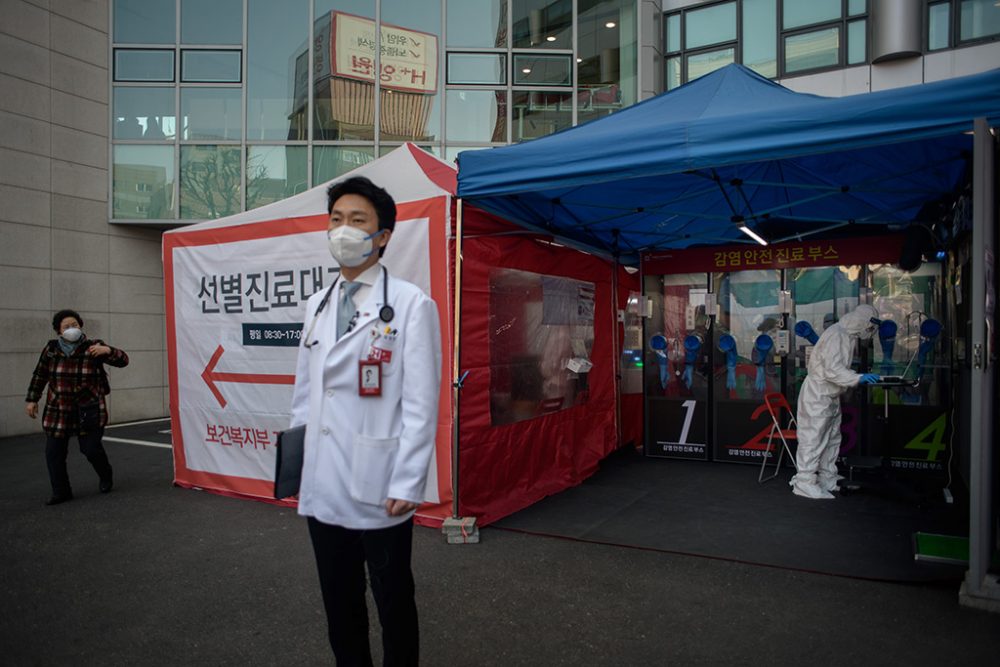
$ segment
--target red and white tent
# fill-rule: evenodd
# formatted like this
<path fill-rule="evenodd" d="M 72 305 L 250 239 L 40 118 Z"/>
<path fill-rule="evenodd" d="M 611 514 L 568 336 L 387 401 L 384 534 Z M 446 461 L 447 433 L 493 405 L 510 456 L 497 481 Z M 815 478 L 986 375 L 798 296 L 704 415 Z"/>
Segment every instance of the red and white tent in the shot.
<path fill-rule="evenodd" d="M 617 325 L 611 297 L 613 267 L 609 262 L 554 244 L 466 206 L 464 258 L 461 367 L 471 372 L 462 391 L 459 516 L 475 515 L 485 524 L 585 479 L 619 443 L 616 436 L 613 328 Z M 288 426 L 296 356 L 307 297 L 331 284 L 336 270 L 326 245 L 328 182 L 288 199 L 244 213 L 167 232 L 163 238 L 170 397 L 176 485 L 272 501 L 276 433 Z M 491 322 L 511 308 L 491 297 L 491 276 L 504 269 L 587 282 L 593 309 L 592 369 L 585 404 L 569 404 L 516 423 L 497 424 L 491 418 L 492 391 L 503 386 L 503 370 L 492 361 Z M 417 513 L 418 524 L 437 525 L 452 512 L 452 437 L 454 421 L 451 389 L 454 335 L 454 268 L 455 168 L 409 143 L 343 177 L 363 175 L 388 190 L 397 202 L 397 224 L 383 261 L 392 273 L 423 288 L 438 304 L 442 336 L 443 362 L 436 448 L 424 504 Z M 633 413 L 626 421 L 624 442 L 632 438 L 641 418 Z M 619 303 L 624 303 L 632 277 L 619 273 Z M 541 306 L 541 291 L 537 290 L 528 307 L 536 312 Z"/>
<path fill-rule="evenodd" d="M 266 499 L 272 498 L 276 433 L 288 426 L 296 355 L 306 299 L 332 283 L 336 268 L 326 244 L 328 182 L 285 200 L 240 214 L 165 232 L 163 247 L 172 430 L 174 444 L 175 484 L 222 493 Z M 438 304 L 443 340 L 448 341 L 451 328 L 447 247 L 455 172 L 448 164 L 408 144 L 352 172 L 385 187 L 397 202 L 397 221 L 393 241 L 382 259 L 392 273 L 423 288 Z M 442 384 L 436 452 L 426 492 L 430 508 L 451 503 L 451 401 L 447 379 Z M 445 353 L 442 378 L 450 378 L 451 357 Z"/>

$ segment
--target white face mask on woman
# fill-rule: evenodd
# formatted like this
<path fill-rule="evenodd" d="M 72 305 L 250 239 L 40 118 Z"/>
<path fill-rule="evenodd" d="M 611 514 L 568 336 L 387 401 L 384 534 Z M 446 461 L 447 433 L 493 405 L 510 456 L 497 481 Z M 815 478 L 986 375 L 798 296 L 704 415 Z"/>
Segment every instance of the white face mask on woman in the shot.
<path fill-rule="evenodd" d="M 66 341 L 72 343 L 79 341 L 82 337 L 83 333 L 81 329 L 77 327 L 70 327 L 61 332 L 61 337 Z"/>
<path fill-rule="evenodd" d="M 361 265 L 375 251 L 373 241 L 383 230 L 368 235 L 363 231 L 345 224 L 339 226 L 328 232 L 328 242 L 331 255 L 341 266 L 354 267 Z"/>

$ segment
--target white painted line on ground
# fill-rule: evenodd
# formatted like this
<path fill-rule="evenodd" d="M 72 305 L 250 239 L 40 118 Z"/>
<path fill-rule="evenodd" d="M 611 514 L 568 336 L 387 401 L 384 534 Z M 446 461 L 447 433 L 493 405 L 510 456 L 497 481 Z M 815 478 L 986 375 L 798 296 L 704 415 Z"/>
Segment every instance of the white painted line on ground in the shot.
<path fill-rule="evenodd" d="M 148 446 L 161 448 L 172 449 L 172 445 L 170 444 L 158 443 L 149 441 L 130 439 L 111 437 L 106 436 L 102 438 L 103 441 Z"/>
<path fill-rule="evenodd" d="M 161 422 L 170 420 L 170 417 L 164 417 L 162 418 L 150 419 L 123 423 L 119 423 L 111 425 L 107 425 L 105 429 L 125 427 L 129 426 L 147 424 Z"/>

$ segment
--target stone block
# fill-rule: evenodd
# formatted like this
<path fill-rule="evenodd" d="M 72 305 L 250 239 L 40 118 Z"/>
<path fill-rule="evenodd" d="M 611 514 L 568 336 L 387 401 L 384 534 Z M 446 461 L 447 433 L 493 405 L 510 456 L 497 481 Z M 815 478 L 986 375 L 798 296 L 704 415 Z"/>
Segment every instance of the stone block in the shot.
<path fill-rule="evenodd" d="M 51 52 L 51 88 L 98 102 L 107 104 L 109 88 L 107 68 L 98 66 L 57 53 Z"/>
<path fill-rule="evenodd" d="M 52 267 L 60 270 L 80 272 L 107 272 L 109 267 L 108 248 L 108 239 L 107 235 L 63 230 L 58 230 L 53 233 L 52 242 Z"/>
<path fill-rule="evenodd" d="M 0 352 L 24 352 L 36 355 L 40 352 L 45 342 L 54 336 L 51 326 L 51 319 L 52 313 L 47 302 L 43 309 L 25 310 L 5 309 L 0 317 Z M 31 304 L 31 308 L 36 308 L 38 304 Z"/>
<path fill-rule="evenodd" d="M 0 220 L 45 227 L 50 227 L 51 205 L 51 197 L 47 192 L 12 186 L 0 185 L 0 200 L 3 204 L 0 208 Z"/>
<path fill-rule="evenodd" d="M 113 313 L 110 316 L 109 340 L 113 340 L 115 345 L 129 352 L 136 351 L 150 351 L 163 352 L 165 348 L 165 315 L 151 314 Z"/>
<path fill-rule="evenodd" d="M 106 69 L 108 61 L 108 51 L 109 45 L 106 28 L 99 30 L 74 20 L 69 19 L 54 13 L 51 18 L 52 50 Z"/>
<path fill-rule="evenodd" d="M 49 271 L 45 269 L 5 266 L 0 265 L 0 285 L 5 286 L 0 292 L 0 310 L 5 309 L 49 308 L 51 304 L 51 280 Z"/>
<path fill-rule="evenodd" d="M 162 278 L 161 245 L 159 239 L 155 241 L 140 240 L 135 238 L 110 236 L 110 267 L 111 273 Z"/>
<path fill-rule="evenodd" d="M 51 219 L 52 228 L 107 234 L 110 228 L 107 221 L 108 215 L 107 202 L 53 194 L 51 204 L 52 208 Z"/>
<path fill-rule="evenodd" d="M 97 102 L 56 90 L 51 90 L 51 115 L 52 123 L 106 137 L 108 133 L 109 119 L 109 111 L 107 103 Z"/>
<path fill-rule="evenodd" d="M 0 14 L 3 18 L 3 29 L 6 33 L 15 35 L 24 40 L 43 47 L 49 47 L 50 28 L 49 13 L 42 8 L 23 0 L 0 0 Z"/>
<path fill-rule="evenodd" d="M 40 120 L 48 120 L 50 116 L 50 92 L 48 87 L 6 75 L 0 73 L 0 90 L 4 91 L 4 95 L 0 95 L 0 109 Z"/>
<path fill-rule="evenodd" d="M 51 190 L 53 194 L 60 194 L 103 202 L 107 202 L 108 190 L 108 169 L 100 168 L 53 159 L 51 163 L 51 169 L 52 177 Z"/>
<path fill-rule="evenodd" d="M 50 149 L 50 139 L 49 126 L 47 122 L 30 118 L 26 116 L 0 111 L 0 147 L 3 147 L 43 156 L 48 156 Z"/>
<path fill-rule="evenodd" d="M 119 341 L 107 341 L 122 349 L 128 354 L 130 362 L 126 368 L 108 368 L 109 379 L 113 387 L 124 389 L 159 387 L 163 385 L 162 369 L 165 355 L 165 351 L 138 351 L 126 349 Z"/>
<path fill-rule="evenodd" d="M 37 433 L 41 433 L 41 414 L 34 420 L 28 417 L 25 412 L 25 407 L 24 395 L 16 396 L 0 397 L 0 437 L 5 437 Z M 41 457 L 37 472 L 44 475 L 44 454 L 40 451 L 39 456 Z"/>
<path fill-rule="evenodd" d="M 109 423 L 114 424 L 145 419 L 151 419 L 167 416 L 169 412 L 166 387 L 134 388 L 115 389 L 114 380 L 111 380 L 112 388 L 112 393 L 106 397 L 109 414 Z"/>
<path fill-rule="evenodd" d="M 50 229 L 37 226 L 6 222 L 0 222 L 0 237 L 3 241 L 0 245 L 0 266 L 9 266 L 37 268 L 49 268 L 51 264 Z"/>
<path fill-rule="evenodd" d="M 30 352 L 0 352 L 0 376 L 7 380 L 0 385 L 0 397 L 18 397 L 23 402 L 41 351 L 47 339 L 38 339 L 37 350 Z"/>
<path fill-rule="evenodd" d="M 131 276 L 125 275 L 109 275 L 111 301 L 114 305 L 115 313 L 152 314 L 164 314 L 164 291 L 162 279 Z"/>
<path fill-rule="evenodd" d="M 45 192 L 49 189 L 51 181 L 50 176 L 50 158 L 8 149 L 0 148 L 0 184 L 23 187 Z"/>
<path fill-rule="evenodd" d="M 51 300 L 59 308 L 67 307 L 80 311 L 82 316 L 83 312 L 95 313 L 106 313 L 109 309 L 109 276 L 105 273 L 90 273 L 75 271 L 68 271 L 52 270 L 52 281 Z"/>
<path fill-rule="evenodd" d="M 107 39 L 107 33 L 109 22 L 109 8 L 110 0 L 49 0 L 49 7 L 52 13 L 68 18 L 88 26 L 104 34 L 102 39 Z"/>
<path fill-rule="evenodd" d="M 51 157 L 69 162 L 76 163 L 98 168 L 106 171 L 108 163 L 108 147 L 106 135 L 97 135 L 55 125 L 51 125 Z"/>
<path fill-rule="evenodd" d="M 48 49 L 0 32 L 0 72 L 43 85 L 48 85 L 50 80 L 50 55 Z"/>

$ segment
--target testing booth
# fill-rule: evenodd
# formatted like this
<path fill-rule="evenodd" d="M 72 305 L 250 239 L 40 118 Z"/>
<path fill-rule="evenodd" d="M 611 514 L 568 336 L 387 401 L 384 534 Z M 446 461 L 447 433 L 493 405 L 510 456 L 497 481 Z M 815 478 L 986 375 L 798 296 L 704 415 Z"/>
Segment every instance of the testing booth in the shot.
<path fill-rule="evenodd" d="M 764 395 L 779 393 L 794 407 L 814 342 L 826 327 L 860 304 L 873 305 L 881 316 L 877 336 L 856 353 L 855 370 L 896 378 L 877 387 L 857 389 L 845 396 L 841 456 L 874 458 L 895 473 L 968 492 L 970 554 L 964 601 L 1000 602 L 1000 589 L 988 563 L 997 546 L 996 335 L 996 127 L 1000 122 L 1000 70 L 933 83 L 840 98 L 795 93 L 739 65 L 731 65 L 615 114 L 526 144 L 459 154 L 458 195 L 465 201 L 526 228 L 638 269 L 643 287 L 616 305 L 624 348 L 617 377 L 621 391 L 638 377 L 644 398 L 644 451 L 650 457 L 757 463 L 766 455 L 770 418 L 765 414 Z"/>

